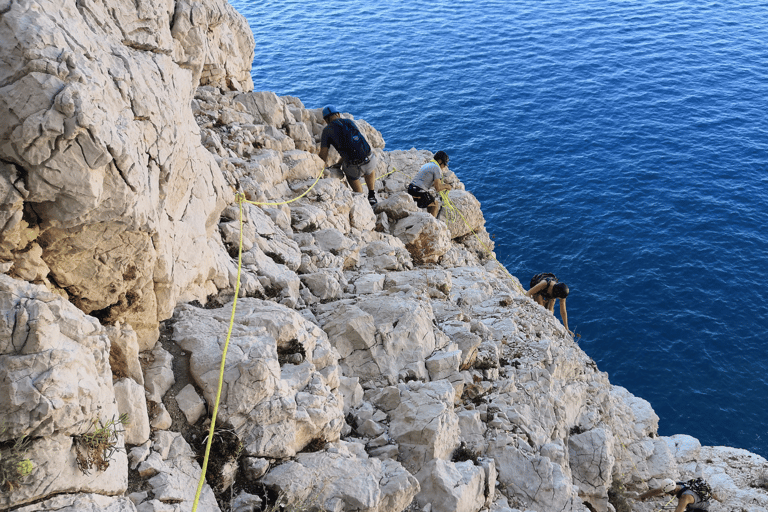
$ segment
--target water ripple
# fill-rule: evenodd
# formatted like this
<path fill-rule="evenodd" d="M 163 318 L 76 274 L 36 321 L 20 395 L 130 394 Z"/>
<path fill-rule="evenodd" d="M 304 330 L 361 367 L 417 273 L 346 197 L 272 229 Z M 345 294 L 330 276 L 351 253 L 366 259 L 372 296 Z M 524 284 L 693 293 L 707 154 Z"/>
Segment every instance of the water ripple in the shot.
<path fill-rule="evenodd" d="M 341 0 L 231 1 L 249 20 L 257 42 L 253 76 L 256 89 L 298 96 L 309 108 L 333 103 L 380 128 L 390 149 L 445 149 L 451 156 L 452 168 L 482 202 L 489 231 L 496 235 L 498 258 L 523 281 L 534 272 L 552 270 L 570 284 L 569 321 L 582 336 L 582 346 L 611 376 L 612 381 L 649 400 L 661 418 L 661 434 L 689 433 L 705 443 L 738 446 L 768 456 L 762 436 L 768 435 L 768 413 L 761 401 L 768 393 L 768 368 L 762 347 L 768 318 L 768 302 L 750 286 L 768 281 L 767 252 L 768 123 L 764 105 L 768 93 L 767 4 L 756 0 L 724 2 L 675 0 L 585 0 L 581 2 L 496 0 L 479 3 L 416 0 L 364 3 Z"/>

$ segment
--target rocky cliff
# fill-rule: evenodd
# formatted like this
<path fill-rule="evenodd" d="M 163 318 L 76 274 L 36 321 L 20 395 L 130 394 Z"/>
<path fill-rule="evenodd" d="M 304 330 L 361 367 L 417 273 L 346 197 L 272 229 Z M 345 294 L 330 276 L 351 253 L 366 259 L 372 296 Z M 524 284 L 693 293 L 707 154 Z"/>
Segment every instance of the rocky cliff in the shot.
<path fill-rule="evenodd" d="M 319 108 L 306 108 L 299 99 L 252 91 L 253 40 L 245 20 L 224 1 L 0 0 L 0 197 L 0 455 L 0 509 L 76 511 L 191 511 L 209 419 L 218 398 L 217 429 L 198 510 L 259 511 L 280 498 L 299 510 L 358 511 L 657 511 L 664 501 L 635 502 L 630 498 L 662 478 L 705 477 L 722 500 L 711 511 L 768 511 L 768 462 L 755 454 L 724 447 L 705 447 L 689 436 L 658 437 L 658 419 L 649 403 L 612 384 L 551 315 L 526 297 L 520 283 L 495 261 L 479 203 L 449 170 L 450 199 L 461 215 L 445 209 L 438 220 L 417 209 L 404 189 L 417 169 L 432 156 L 428 151 L 385 151 L 382 135 L 363 120 L 356 120 L 380 159 L 376 212 L 316 156 L 322 123 Z"/>

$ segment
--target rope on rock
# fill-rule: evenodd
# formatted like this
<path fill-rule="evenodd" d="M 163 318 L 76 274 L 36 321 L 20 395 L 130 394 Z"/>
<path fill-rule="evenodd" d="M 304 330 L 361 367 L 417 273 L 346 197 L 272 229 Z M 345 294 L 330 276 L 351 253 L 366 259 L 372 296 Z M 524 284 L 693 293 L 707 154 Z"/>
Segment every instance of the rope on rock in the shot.
<path fill-rule="evenodd" d="M 223 383 L 226 357 L 234 323 L 237 301 L 239 293 L 241 277 L 243 240 L 242 236 L 243 228 L 243 212 L 242 203 L 246 201 L 243 193 L 237 193 L 236 198 L 239 208 L 239 222 L 240 228 L 238 256 L 238 269 L 236 286 L 229 326 L 220 364 L 220 371 L 218 385 L 205 452 L 204 459 L 193 505 L 192 512 L 196 512 L 203 486 L 205 482 L 206 469 L 208 464 L 211 445 L 213 440 L 216 420 Z"/>
<path fill-rule="evenodd" d="M 299 196 L 292 199 L 286 201 L 273 203 L 265 202 L 258 202 L 246 200 L 244 196 L 240 202 L 247 202 L 247 203 L 259 206 L 277 206 L 291 203 L 305 196 L 317 183 L 322 176 L 326 168 L 322 168 L 320 172 L 311 186 L 303 193 Z"/>
<path fill-rule="evenodd" d="M 497 259 L 490 248 L 485 243 L 470 225 L 459 209 L 452 203 L 448 196 L 448 192 L 443 189 L 440 193 L 441 200 L 444 206 L 447 210 L 446 218 L 453 223 L 460 217 L 485 250 L 489 258 L 496 262 L 512 281 L 514 286 L 522 293 L 525 294 L 525 291 L 519 283 Z"/>

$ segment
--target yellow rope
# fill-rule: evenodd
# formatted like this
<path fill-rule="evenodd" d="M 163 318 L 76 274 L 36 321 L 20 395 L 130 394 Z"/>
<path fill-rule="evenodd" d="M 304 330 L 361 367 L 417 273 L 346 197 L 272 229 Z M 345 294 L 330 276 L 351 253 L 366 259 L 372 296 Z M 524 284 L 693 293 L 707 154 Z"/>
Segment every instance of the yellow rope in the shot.
<path fill-rule="evenodd" d="M 242 266 L 242 245 L 243 219 L 242 204 L 245 200 L 244 194 L 236 194 L 236 200 L 239 206 L 239 220 L 240 228 L 238 258 L 238 266 L 237 279 L 233 304 L 229 326 L 221 360 L 218 387 L 212 415 L 208 438 L 205 451 L 205 454 L 194 502 L 192 512 L 196 512 L 201 493 L 205 480 L 206 469 L 208 464 L 210 449 L 214 434 L 215 424 L 219 405 L 223 382 L 225 366 L 226 356 L 233 328 L 235 316 L 237 300 L 239 294 L 241 270 Z"/>
<path fill-rule="evenodd" d="M 324 167 L 320 172 L 312 185 L 303 193 L 299 196 L 287 201 L 279 202 L 275 203 L 259 202 L 250 201 L 243 198 L 242 201 L 251 204 L 259 206 L 276 206 L 291 203 L 305 196 L 317 183 L 322 176 L 325 169 Z"/>
<path fill-rule="evenodd" d="M 663 505 L 658 509 L 654 512 L 660 512 L 666 509 L 664 508 L 667 507 L 676 497 L 677 496 L 672 496 L 668 502 Z"/>
<path fill-rule="evenodd" d="M 448 192 L 445 190 L 440 191 L 440 196 L 444 206 L 448 211 L 447 217 L 450 216 L 454 219 L 451 222 L 455 221 L 457 215 L 461 217 L 465 224 L 480 243 L 486 251 L 489 257 L 496 262 L 512 281 L 515 287 L 519 287 L 517 290 L 524 294 L 526 292 L 518 282 L 496 258 L 492 251 L 483 241 L 470 225 L 459 209 L 455 207 L 448 197 Z"/>

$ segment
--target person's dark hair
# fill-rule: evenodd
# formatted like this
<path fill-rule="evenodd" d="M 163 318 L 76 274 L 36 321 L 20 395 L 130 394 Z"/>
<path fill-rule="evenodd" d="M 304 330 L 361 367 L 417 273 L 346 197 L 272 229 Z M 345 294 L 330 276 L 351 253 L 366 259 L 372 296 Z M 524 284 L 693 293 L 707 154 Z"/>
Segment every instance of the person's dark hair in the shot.
<path fill-rule="evenodd" d="M 569 291 L 568 285 L 562 282 L 554 284 L 552 290 L 552 294 L 554 297 L 562 299 L 567 298 Z"/>
<path fill-rule="evenodd" d="M 445 164 L 447 165 L 449 158 L 447 154 L 443 151 L 439 151 L 434 154 L 434 159 L 440 163 Z"/>

